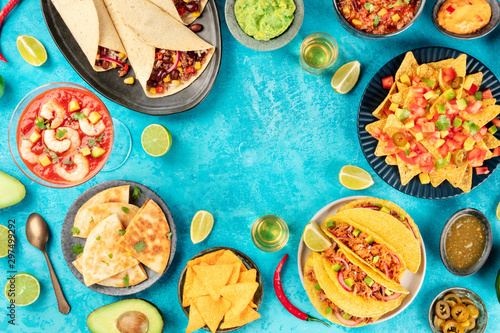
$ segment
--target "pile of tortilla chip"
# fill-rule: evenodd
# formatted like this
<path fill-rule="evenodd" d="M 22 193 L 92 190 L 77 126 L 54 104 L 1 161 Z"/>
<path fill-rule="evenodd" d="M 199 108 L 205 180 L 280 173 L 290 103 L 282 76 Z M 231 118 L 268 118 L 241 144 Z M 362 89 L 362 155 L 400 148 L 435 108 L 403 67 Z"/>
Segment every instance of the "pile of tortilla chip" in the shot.
<path fill-rule="evenodd" d="M 257 310 L 253 310 L 258 307 L 253 303 L 254 296 L 260 284 L 256 282 L 257 274 L 255 269 L 248 270 L 241 260 L 230 250 L 222 249 L 192 260 L 187 263 L 186 277 L 183 292 L 183 307 L 189 307 L 189 322 L 185 333 L 195 331 L 207 325 L 211 332 L 216 332 L 218 328 L 224 329 L 242 326 L 261 317 Z"/>
<path fill-rule="evenodd" d="M 169 262 L 170 252 L 171 235 L 169 226 L 164 213 L 158 205 L 152 200 L 147 200 L 141 208 L 129 203 L 130 186 L 121 186 L 108 189 L 97 194 L 85 203 L 80 209 L 76 215 L 72 232 L 75 237 L 87 238 L 83 251 L 73 263 L 76 268 L 83 276 L 85 284 L 89 286 L 96 283 L 103 286 L 122 287 L 127 287 L 138 284 L 148 278 L 142 264 L 161 275 Z"/>
<path fill-rule="evenodd" d="M 453 186 L 467 192 L 471 191 L 473 170 L 479 175 L 489 173 L 488 168 L 483 166 L 483 161 L 500 155 L 500 141 L 494 135 L 500 125 L 500 120 L 496 118 L 500 111 L 500 106 L 496 105 L 490 89 L 480 90 L 483 76 L 482 72 L 466 74 L 466 55 L 462 54 L 458 57 L 425 64 L 418 64 L 412 52 L 408 52 L 395 75 L 382 79 L 383 87 L 390 90 L 388 95 L 372 114 L 379 120 L 366 126 L 366 130 L 379 141 L 375 151 L 375 156 L 385 156 L 386 164 L 398 166 L 402 185 L 408 184 L 412 178 L 418 175 L 422 184 L 431 184 L 435 187 L 439 186 L 444 180 L 448 180 Z"/>

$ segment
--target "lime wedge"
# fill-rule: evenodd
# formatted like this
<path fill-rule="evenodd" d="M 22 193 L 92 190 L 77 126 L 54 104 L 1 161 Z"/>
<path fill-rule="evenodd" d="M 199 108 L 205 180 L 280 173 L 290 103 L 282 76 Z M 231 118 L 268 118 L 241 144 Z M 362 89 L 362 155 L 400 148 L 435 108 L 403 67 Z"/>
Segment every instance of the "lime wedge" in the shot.
<path fill-rule="evenodd" d="M 2 97 L 5 91 L 5 85 L 3 77 L 0 74 L 0 98 Z"/>
<path fill-rule="evenodd" d="M 351 90 L 355 85 L 357 83 L 360 72 L 360 64 L 357 60 L 343 65 L 336 72 L 333 77 L 331 81 L 331 86 L 336 92 L 341 94 L 345 94 Z"/>
<path fill-rule="evenodd" d="M 500 201 L 498 205 L 497 204 L 496 212 L 496 216 L 499 221 L 500 219 Z"/>
<path fill-rule="evenodd" d="M 214 218 L 210 212 L 203 210 L 199 210 L 194 216 L 192 220 L 190 229 L 191 241 L 195 244 L 202 242 L 210 233 L 213 227 L 214 222 Z"/>
<path fill-rule="evenodd" d="M 40 294 L 40 285 L 37 279 L 32 275 L 28 273 L 19 273 L 15 275 L 14 282 L 10 279 L 7 280 L 4 291 L 5 296 L 10 303 L 13 299 L 15 306 L 24 306 L 29 305 L 36 301 Z"/>
<path fill-rule="evenodd" d="M 2 225 L 0 225 L 0 258 L 6 257 L 9 253 L 9 230 L 6 226 Z M 11 249 L 14 245 L 14 243 L 12 243 L 14 239 L 15 238 L 11 237 L 12 241 L 11 240 Z"/>
<path fill-rule="evenodd" d="M 320 252 L 324 251 L 331 246 L 331 242 L 324 232 L 323 233 L 322 229 L 316 222 L 312 221 L 307 224 L 304 230 L 303 235 L 303 240 L 307 247 L 313 251 Z"/>
<path fill-rule="evenodd" d="M 374 182 L 370 174 L 361 168 L 354 166 L 350 165 L 346 165 L 340 170 L 339 177 L 340 183 L 345 187 L 352 190 L 360 190 L 368 188 L 374 184 Z"/>
<path fill-rule="evenodd" d="M 30 64 L 34 66 L 41 66 L 46 62 L 47 58 L 47 53 L 45 48 L 42 43 L 35 38 L 30 36 L 24 35 L 20 35 L 17 39 L 17 47 L 23 59 Z"/>
<path fill-rule="evenodd" d="M 168 129 L 161 125 L 157 124 L 151 124 L 144 129 L 141 136 L 141 142 L 142 146 L 146 153 L 154 157 L 158 157 L 163 155 L 167 153 L 171 147 L 172 141 L 172 137 Z"/>

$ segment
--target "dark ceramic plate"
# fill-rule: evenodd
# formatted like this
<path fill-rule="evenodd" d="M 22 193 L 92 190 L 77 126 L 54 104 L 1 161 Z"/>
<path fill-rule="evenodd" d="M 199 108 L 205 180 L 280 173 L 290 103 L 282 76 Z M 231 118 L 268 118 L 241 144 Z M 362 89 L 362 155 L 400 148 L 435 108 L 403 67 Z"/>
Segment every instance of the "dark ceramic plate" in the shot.
<path fill-rule="evenodd" d="M 473 208 L 466 208 L 458 211 L 452 215 L 443 228 L 440 239 L 440 253 L 441 259 L 445 267 L 453 274 L 459 276 L 469 276 L 477 272 L 484 264 L 488 258 L 492 247 L 493 239 L 491 224 L 485 215 L 481 212 Z M 446 256 L 446 248 L 445 246 L 446 236 L 450 228 L 456 221 L 458 218 L 469 215 L 473 216 L 479 219 L 484 226 L 486 235 L 485 247 L 481 256 L 477 263 L 469 269 L 460 271 L 454 268 L 448 263 Z"/>
<path fill-rule="evenodd" d="M 439 199 L 453 197 L 464 193 L 460 189 L 452 186 L 448 181 L 444 181 L 440 186 L 434 188 L 431 184 L 423 185 L 416 176 L 405 187 L 401 183 L 397 166 L 392 166 L 385 163 L 385 157 L 379 157 L 374 155 L 377 144 L 377 140 L 366 131 L 365 126 L 377 120 L 372 113 L 388 94 L 388 90 L 382 88 L 382 78 L 395 74 L 405 56 L 405 52 L 386 63 L 374 76 L 367 86 L 362 97 L 358 113 L 358 136 L 362 150 L 367 160 L 375 172 L 387 183 L 394 188 L 406 194 L 421 198 L 434 199 Z M 483 72 L 483 80 L 480 88 L 481 92 L 490 88 L 495 99 L 500 100 L 500 83 L 493 73 L 481 62 L 468 54 L 467 59 L 467 74 Z M 456 58 L 464 52 L 453 49 L 441 47 L 425 47 L 411 50 L 419 64 L 438 61 L 449 58 Z M 490 173 L 483 175 L 473 174 L 472 189 L 484 182 L 498 166 L 500 159 L 494 158 L 484 161 L 483 166 L 488 167 Z M 500 139 L 500 131 L 494 135 Z"/>
<path fill-rule="evenodd" d="M 140 207 L 144 204 L 147 199 L 154 200 L 164 212 L 172 234 L 171 239 L 171 247 L 169 261 L 162 275 L 155 272 L 143 265 L 148 277 L 145 281 L 128 288 L 102 286 L 97 284 L 91 285 L 88 288 L 102 294 L 113 296 L 125 296 L 134 294 L 144 290 L 150 287 L 160 279 L 168 270 L 173 260 L 175 254 L 177 238 L 176 227 L 172 216 L 168 207 L 165 203 L 154 191 L 143 185 L 132 181 L 122 180 L 111 180 L 99 184 L 92 187 L 81 194 L 70 207 L 64 219 L 61 234 L 61 248 L 67 265 L 73 274 L 85 286 L 83 277 L 74 266 L 72 263 L 78 257 L 72 252 L 72 248 L 77 244 L 85 246 L 86 239 L 72 236 L 71 228 L 73 227 L 74 220 L 77 213 L 81 206 L 85 204 L 89 199 L 98 193 L 109 188 L 126 185 L 130 185 L 130 203 Z M 141 191 L 141 196 L 137 199 L 132 199 L 132 194 L 135 187 L 138 187 Z"/>
<path fill-rule="evenodd" d="M 237 250 L 227 247 L 214 247 L 202 251 L 197 254 L 189 260 L 192 260 L 212 252 L 218 251 L 223 249 L 232 251 L 243 263 L 248 269 L 255 269 L 257 273 L 257 278 L 256 282 L 259 282 L 259 286 L 254 296 L 253 302 L 258 307 L 254 310 L 258 311 L 261 306 L 263 299 L 264 294 L 263 285 L 263 281 L 261 273 L 256 265 L 248 256 L 241 252 Z M 178 299 L 181 307 L 186 316 L 189 318 L 189 307 L 182 307 L 183 291 L 185 282 L 187 267 L 187 263 L 181 273 L 179 278 L 178 287 Z M 244 326 L 237 327 L 228 329 L 219 329 L 215 332 L 233 332 Z M 204 326 L 202 329 L 206 331 L 210 332 L 208 326 Z"/>
<path fill-rule="evenodd" d="M 86 57 L 50 0 L 41 0 L 41 6 L 48 29 L 54 41 L 66 59 L 75 70 L 88 84 L 105 97 L 127 108 L 150 115 L 167 115 L 182 112 L 193 108 L 202 102 L 211 90 L 218 74 L 220 66 L 222 53 L 222 42 L 219 15 L 215 1 L 208 2 L 200 18 L 194 21 L 203 25 L 204 29 L 197 34 L 215 47 L 215 52 L 209 64 L 200 77 L 187 88 L 176 94 L 161 98 L 147 98 L 141 86 L 137 81 L 134 85 L 127 85 L 123 83 L 123 77 L 119 77 L 116 69 L 104 72 L 97 72 L 92 69 Z M 134 77 L 133 65 L 130 72 Z"/>
<path fill-rule="evenodd" d="M 490 21 L 486 26 L 479 30 L 475 32 L 468 34 L 459 34 L 453 33 L 445 29 L 438 23 L 437 19 L 437 15 L 441 7 L 446 0 L 437 0 L 434 5 L 432 12 L 432 19 L 433 23 L 437 30 L 446 35 L 453 38 L 467 40 L 479 38 L 484 36 L 490 33 L 497 27 L 500 22 L 500 4 L 498 0 L 485 0 L 490 4 L 491 8 L 492 14 Z"/>
<path fill-rule="evenodd" d="M 421 0 L 415 12 L 413 19 L 406 25 L 400 29 L 394 32 L 387 34 L 378 35 L 369 33 L 358 29 L 352 26 L 350 22 L 346 20 L 340 11 L 338 4 L 338 0 L 332 0 L 333 4 L 334 12 L 337 19 L 343 28 L 348 32 L 354 36 L 362 39 L 369 40 L 375 40 L 392 37 L 401 33 L 410 27 L 418 18 L 422 12 L 424 8 L 426 0 Z"/>

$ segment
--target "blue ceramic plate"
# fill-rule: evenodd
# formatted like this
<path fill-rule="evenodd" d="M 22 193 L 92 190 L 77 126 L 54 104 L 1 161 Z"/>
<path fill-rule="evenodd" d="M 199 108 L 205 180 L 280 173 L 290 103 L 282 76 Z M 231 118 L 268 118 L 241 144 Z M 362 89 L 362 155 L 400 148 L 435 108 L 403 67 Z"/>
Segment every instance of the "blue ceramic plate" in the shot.
<path fill-rule="evenodd" d="M 397 166 L 392 166 L 385 163 L 385 157 L 379 157 L 374 155 L 377 144 L 377 140 L 370 135 L 365 129 L 366 125 L 378 120 L 371 114 L 382 102 L 389 92 L 382 87 L 382 78 L 395 74 L 405 56 L 406 52 L 394 58 L 383 66 L 374 76 L 367 86 L 361 99 L 358 115 L 358 136 L 362 150 L 368 162 L 376 173 L 387 183 L 394 188 L 406 194 L 421 198 L 434 199 L 442 199 L 457 196 L 465 192 L 457 188 L 453 187 L 448 181 L 444 181 L 440 186 L 434 187 L 430 184 L 422 185 L 418 177 L 414 177 L 405 187 L 401 183 Z M 495 99 L 500 100 L 500 82 L 486 66 L 472 56 L 467 55 L 467 74 L 483 72 L 483 80 L 480 88 L 481 92 L 490 88 Z M 449 58 L 455 58 L 464 52 L 453 49 L 441 47 L 425 47 L 411 50 L 419 64 L 438 61 Z M 500 162 L 497 157 L 484 161 L 484 166 L 488 167 L 490 173 L 483 175 L 476 175 L 474 170 L 472 184 L 472 190 L 483 182 L 494 172 Z M 496 132 L 495 136 L 500 139 L 500 133 Z"/>

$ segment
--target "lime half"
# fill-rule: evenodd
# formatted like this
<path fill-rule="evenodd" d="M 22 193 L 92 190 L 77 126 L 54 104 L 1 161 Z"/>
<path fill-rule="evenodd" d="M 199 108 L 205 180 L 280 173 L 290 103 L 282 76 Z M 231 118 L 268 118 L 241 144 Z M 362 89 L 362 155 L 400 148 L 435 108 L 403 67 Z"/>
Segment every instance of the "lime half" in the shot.
<path fill-rule="evenodd" d="M 158 157 L 163 155 L 167 153 L 171 147 L 172 141 L 172 137 L 168 129 L 161 125 L 157 124 L 151 124 L 144 129 L 141 136 L 141 142 L 142 146 L 146 153 L 154 157 Z"/>
<path fill-rule="evenodd" d="M 8 279 L 4 289 L 5 296 L 9 302 L 13 301 L 16 306 L 24 306 L 29 305 L 36 301 L 40 294 L 40 285 L 36 277 L 28 273 L 18 273 L 13 280 Z"/>
<path fill-rule="evenodd" d="M 358 80 L 360 72 L 360 64 L 357 60 L 343 65 L 336 72 L 333 77 L 331 81 L 331 86 L 337 93 L 344 94 L 350 91 L 354 87 Z"/>
<path fill-rule="evenodd" d="M 374 182 L 370 174 L 361 168 L 355 166 L 349 165 L 345 165 L 341 170 L 339 174 L 339 179 L 341 184 L 345 187 L 352 190 L 360 190 L 365 189 L 373 185 Z"/>
<path fill-rule="evenodd" d="M 191 223 L 190 231 L 191 241 L 195 244 L 199 243 L 206 239 L 210 233 L 213 227 L 214 221 L 213 215 L 209 212 L 204 210 L 199 210 L 194 216 Z"/>
<path fill-rule="evenodd" d="M 316 222 L 312 221 L 307 224 L 304 230 L 303 234 L 303 238 L 305 245 L 313 251 L 320 252 L 324 251 L 331 246 L 331 242 L 322 230 L 320 226 Z"/>
<path fill-rule="evenodd" d="M 6 226 L 2 225 L 0 225 L 0 258 L 6 257 L 9 253 L 9 230 Z M 14 244 L 12 244 L 13 248 Z"/>
<path fill-rule="evenodd" d="M 17 47 L 23 59 L 30 64 L 34 66 L 41 66 L 46 62 L 47 58 L 47 53 L 45 48 L 42 43 L 35 38 L 30 36 L 24 35 L 20 35 L 17 39 Z"/>

